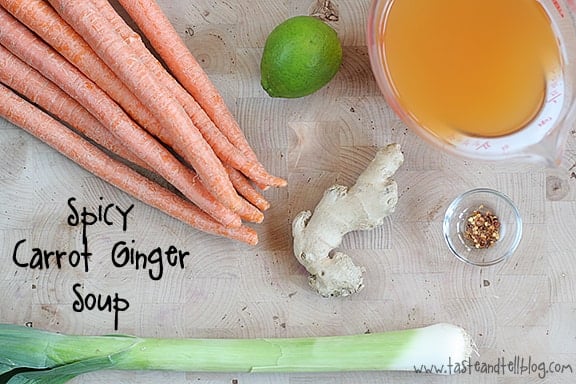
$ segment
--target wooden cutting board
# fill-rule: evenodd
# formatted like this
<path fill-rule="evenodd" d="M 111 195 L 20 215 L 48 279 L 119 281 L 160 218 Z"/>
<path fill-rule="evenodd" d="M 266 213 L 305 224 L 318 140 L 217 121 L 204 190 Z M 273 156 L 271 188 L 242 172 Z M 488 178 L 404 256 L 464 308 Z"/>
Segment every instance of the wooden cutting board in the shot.
<path fill-rule="evenodd" d="M 288 179 L 288 187 L 264 192 L 272 204 L 263 224 L 253 226 L 261 237 L 258 246 L 248 246 L 197 231 L 141 203 L 96 178 L 15 126 L 0 120 L 0 322 L 26 324 L 63 333 L 96 334 L 117 333 L 164 337 L 288 337 L 351 334 L 392 330 L 448 322 L 465 327 L 477 342 L 480 368 L 467 375 L 450 378 L 409 373 L 291 374 L 239 374 L 107 372 L 83 376 L 73 382 L 176 383 L 511 383 L 540 382 L 539 374 L 552 382 L 572 382 L 576 371 L 576 267 L 574 245 L 576 222 L 576 132 L 570 132 L 562 166 L 554 170 L 532 165 L 485 164 L 457 159 L 433 149 L 409 131 L 385 103 L 371 74 L 365 36 L 369 0 L 328 2 L 337 21 L 330 21 L 344 43 L 344 66 L 329 85 L 313 95 L 295 100 L 271 99 L 259 85 L 259 62 L 266 36 L 274 26 L 290 16 L 310 13 L 316 1 L 301 0 L 272 3 L 263 0 L 207 1 L 159 1 L 179 33 L 217 85 L 263 163 L 274 173 Z M 366 269 L 364 291 L 350 297 L 326 299 L 314 294 L 307 285 L 307 274 L 292 255 L 291 220 L 301 210 L 313 208 L 326 188 L 334 183 L 350 185 L 380 147 L 392 142 L 401 143 L 406 161 L 395 177 L 400 190 L 397 210 L 378 230 L 349 234 L 341 247 Z M 475 187 L 490 187 L 504 192 L 516 202 L 524 220 L 524 236 L 517 252 L 505 263 L 487 268 L 469 266 L 452 257 L 442 238 L 442 220 L 447 205 L 457 194 Z M 148 254 L 158 247 L 165 252 L 172 247 L 183 254 L 182 262 L 171 266 L 166 258 L 137 267 L 124 256 L 133 251 Z M 86 229 L 68 219 L 84 212 L 108 214 Z M 518 372 L 486 373 L 480 369 L 501 362 L 517 362 Z M 67 252 L 60 264 L 39 262 L 36 252 Z M 109 299 L 116 307 L 91 308 L 94 301 Z M 542 371 L 564 367 L 564 373 Z"/>

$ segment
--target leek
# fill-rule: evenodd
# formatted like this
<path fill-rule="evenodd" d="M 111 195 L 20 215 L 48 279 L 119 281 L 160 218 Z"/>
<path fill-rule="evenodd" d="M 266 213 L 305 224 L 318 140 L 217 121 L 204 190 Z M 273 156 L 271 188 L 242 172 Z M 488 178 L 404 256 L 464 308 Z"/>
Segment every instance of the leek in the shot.
<path fill-rule="evenodd" d="M 467 360 L 475 350 L 473 339 L 461 328 L 452 324 L 441 323 L 425 327 L 386 332 L 355 335 L 295 338 L 223 339 L 147 338 L 120 335 L 100 336 L 82 336 L 61 334 L 20 326 L 0 324 L 0 383 L 13 384 L 61 384 L 81 374 L 101 370 L 151 370 L 231 372 L 319 372 L 397 370 L 413 370 L 422 366 L 443 365 Z"/>

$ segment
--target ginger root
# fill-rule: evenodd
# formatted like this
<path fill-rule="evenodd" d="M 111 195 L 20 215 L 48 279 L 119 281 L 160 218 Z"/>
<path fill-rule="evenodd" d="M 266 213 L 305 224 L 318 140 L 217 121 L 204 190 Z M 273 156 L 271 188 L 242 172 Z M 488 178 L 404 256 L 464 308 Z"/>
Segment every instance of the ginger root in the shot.
<path fill-rule="evenodd" d="M 399 144 L 390 144 L 378 151 L 375 157 L 358 178 L 354 186 L 350 188 L 340 185 L 335 185 L 327 189 L 313 212 L 303 210 L 293 220 L 292 227 L 294 255 L 310 274 L 309 279 L 310 286 L 323 297 L 351 295 L 363 289 L 363 267 L 356 266 L 348 255 L 335 250 L 340 245 L 345 234 L 355 230 L 369 230 L 383 224 L 385 218 L 394 212 L 398 200 L 397 183 L 391 178 L 404 161 Z"/>

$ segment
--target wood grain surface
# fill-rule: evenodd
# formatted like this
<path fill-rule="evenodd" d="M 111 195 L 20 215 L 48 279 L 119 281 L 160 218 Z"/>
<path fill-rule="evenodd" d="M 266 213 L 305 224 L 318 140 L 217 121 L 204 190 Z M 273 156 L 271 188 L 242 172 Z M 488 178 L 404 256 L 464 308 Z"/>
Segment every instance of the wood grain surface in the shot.
<path fill-rule="evenodd" d="M 565 372 L 481 373 L 446 377 L 403 372 L 328 374 L 236 374 L 157 372 L 105 372 L 82 376 L 73 383 L 291 383 L 573 383 L 576 378 L 576 250 L 576 130 L 570 131 L 562 165 L 554 169 L 502 162 L 489 164 L 457 159 L 433 149 L 409 131 L 385 103 L 371 73 L 364 35 L 370 0 L 332 1 L 329 16 L 344 45 L 344 66 L 329 85 L 311 96 L 295 100 L 271 99 L 259 85 L 259 63 L 265 39 L 274 26 L 290 16 L 316 12 L 319 1 L 207 0 L 185 1 L 158 0 L 180 34 L 217 86 L 264 164 L 274 173 L 288 179 L 288 187 L 264 192 L 273 205 L 262 224 L 254 226 L 261 239 L 255 248 L 201 233 L 142 204 L 96 178 L 13 125 L 0 120 L 0 321 L 74 334 L 130 334 L 169 337 L 288 337 L 376 332 L 448 322 L 462 326 L 472 334 L 480 351 L 475 360 L 490 364 L 519 357 L 537 364 L 559 363 L 568 367 Z M 291 220 L 300 210 L 313 208 L 326 188 L 334 183 L 352 184 L 379 147 L 391 142 L 401 143 L 406 161 L 395 177 L 400 190 L 397 211 L 376 231 L 349 233 L 341 247 L 366 269 L 365 289 L 353 297 L 325 299 L 313 293 L 307 285 L 307 274 L 292 255 Z M 489 187 L 504 192 L 516 202 L 524 220 L 524 236 L 517 252 L 504 264 L 480 269 L 460 262 L 447 250 L 442 235 L 442 219 L 447 206 L 456 195 L 473 187 Z M 86 229 L 91 256 L 88 272 L 65 261 L 61 268 L 20 268 L 11 260 L 15 244 L 23 238 L 22 258 L 34 247 L 49 250 L 73 250 L 82 248 L 82 230 L 68 223 L 70 197 L 78 209 L 114 204 L 124 210 L 132 205 L 124 232 L 120 215 L 112 214 L 113 225 L 98 223 Z M 189 253 L 182 267 L 165 265 L 159 280 L 157 264 L 146 270 L 112 265 L 111 248 L 120 242 L 143 252 L 172 246 Z M 118 314 L 118 329 L 114 330 L 114 314 L 106 310 L 74 311 L 73 304 L 78 298 L 74 287 L 83 295 L 115 295 L 128 301 L 130 308 Z"/>

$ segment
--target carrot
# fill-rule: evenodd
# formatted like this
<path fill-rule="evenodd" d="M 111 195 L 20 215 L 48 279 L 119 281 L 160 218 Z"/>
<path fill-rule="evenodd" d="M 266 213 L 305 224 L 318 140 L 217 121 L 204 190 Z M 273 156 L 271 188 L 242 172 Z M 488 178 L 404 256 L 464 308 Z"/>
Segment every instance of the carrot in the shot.
<path fill-rule="evenodd" d="M 208 115 L 234 145 L 238 148 L 250 159 L 256 160 L 256 156 L 238 124 L 220 94 L 203 69 L 188 49 L 171 23 L 155 0 L 119 0 L 119 2 L 136 24 L 166 64 L 176 78 L 198 102 Z M 284 180 L 282 186 L 287 185 Z"/>
<path fill-rule="evenodd" d="M 163 177 L 202 209 L 226 225 L 237 226 L 241 225 L 239 217 L 213 198 L 199 182 L 193 173 L 181 163 L 165 148 L 131 120 L 118 105 L 111 100 L 105 93 L 56 52 L 37 38 L 34 34 L 16 20 L 2 8 L 0 8 L 0 43 L 21 59 L 33 67 L 71 96 L 77 100 L 118 138 L 128 145 L 132 151 L 144 161 L 148 163 Z"/>
<path fill-rule="evenodd" d="M 91 144 L 51 117 L 4 86 L 0 84 L 0 115 L 52 147 L 70 159 L 102 179 L 147 204 L 202 231 L 241 241 L 253 245 L 257 243 L 257 234 L 251 229 L 245 226 L 234 228 L 226 227 L 214 220 L 188 201 L 146 178 L 122 163 L 111 158 Z"/>
<path fill-rule="evenodd" d="M 230 166 L 227 166 L 227 170 L 230 178 L 235 188 L 239 193 L 242 196 L 248 201 L 262 211 L 266 210 L 270 207 L 270 203 L 257 191 L 246 177 L 236 169 Z"/>
<path fill-rule="evenodd" d="M 149 111 L 120 80 L 102 60 L 97 56 L 91 48 L 57 13 L 45 0 L 0 0 L 0 5 L 23 24 L 33 31 L 107 93 L 139 124 L 146 129 L 160 131 L 161 127 L 158 121 Z"/>
<path fill-rule="evenodd" d="M 76 31 L 68 25 L 56 11 L 45 0 L 0 0 L 0 4 L 22 22 L 35 32 L 66 58 L 106 92 L 144 128 L 155 136 L 163 139 L 169 146 L 174 147 L 174 142 L 178 143 L 177 149 L 180 156 L 186 157 L 186 148 L 181 148 L 183 140 L 173 140 L 171 135 L 166 132 L 156 119 L 98 56 Z M 242 202 L 242 206 L 236 209 L 240 217 L 253 222 L 261 222 L 264 215 L 246 202 Z M 134 32 L 130 39 L 140 38 Z"/>
<path fill-rule="evenodd" d="M 189 118 L 183 108 L 166 88 L 159 84 L 133 51 L 116 32 L 108 21 L 99 13 L 92 3 L 88 1 L 66 0 L 48 0 L 58 13 L 82 36 L 93 49 L 124 83 L 130 87 L 143 104 L 147 106 L 165 128 L 173 135 L 184 142 L 186 161 L 190 163 L 197 173 L 203 183 L 214 196 L 225 205 L 234 211 L 242 209 L 244 200 L 236 192 L 221 162 Z"/>
<path fill-rule="evenodd" d="M 169 89 L 176 97 L 220 158 L 225 164 L 234 188 L 250 203 L 262 211 L 269 208 L 269 203 L 251 186 L 249 181 L 241 174 L 236 169 L 244 172 L 255 180 L 263 183 L 267 182 L 277 184 L 280 179 L 270 175 L 259 162 L 248 160 L 240 152 L 237 148 L 230 144 L 228 140 L 214 125 L 204 111 L 179 83 L 166 71 L 162 65 L 150 52 L 139 37 L 118 14 L 107 0 L 91 0 L 101 14 L 107 18 L 117 31 L 128 44 L 132 45 L 142 61 L 153 72 L 157 79 Z M 170 136 L 159 132 L 151 132 L 170 147 L 174 148 L 177 153 L 182 154 L 182 149 L 177 141 Z M 244 217 L 241 211 L 240 216 Z"/>
<path fill-rule="evenodd" d="M 131 45 L 142 61 L 154 74 L 157 79 L 176 97 L 199 130 L 223 163 L 228 164 L 242 172 L 253 181 L 263 185 L 280 186 L 285 185 L 285 181 L 268 173 L 260 162 L 255 159 L 248 159 L 239 149 L 232 145 L 226 136 L 215 126 L 213 122 L 192 96 L 166 71 L 162 65 L 152 54 L 139 38 L 134 38 L 134 32 L 119 15 L 107 0 L 91 0 L 98 10 L 114 27 L 127 43 Z M 179 144 L 174 142 L 168 136 L 162 140 L 178 151 Z"/>
<path fill-rule="evenodd" d="M 17 92 L 21 94 L 53 115 L 71 125 L 87 137 L 120 157 L 146 169 L 151 170 L 148 165 L 130 151 L 95 118 L 77 102 L 38 72 L 15 56 L 0 44 L 0 81 Z"/>

